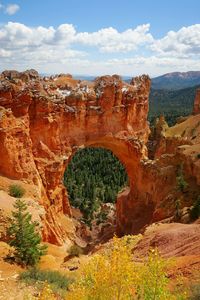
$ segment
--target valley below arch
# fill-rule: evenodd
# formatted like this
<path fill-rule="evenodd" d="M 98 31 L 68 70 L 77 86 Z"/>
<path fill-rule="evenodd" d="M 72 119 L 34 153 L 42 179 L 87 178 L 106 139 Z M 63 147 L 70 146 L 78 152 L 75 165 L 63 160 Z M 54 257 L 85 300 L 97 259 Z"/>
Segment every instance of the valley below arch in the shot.
<path fill-rule="evenodd" d="M 138 208 L 134 207 L 134 200 L 133 202 L 134 195 L 137 195 L 137 184 L 138 174 L 140 171 L 140 162 L 142 158 L 146 156 L 146 148 L 140 143 L 138 141 L 130 140 L 124 137 L 115 137 L 107 136 L 105 137 L 101 137 L 96 140 L 91 140 L 87 141 L 84 145 L 76 146 L 75 149 L 66 164 L 65 168 L 67 168 L 69 163 L 78 150 L 88 148 L 100 148 L 104 149 L 109 150 L 113 153 L 122 164 L 125 168 L 128 177 L 129 185 L 122 192 L 118 194 L 116 198 L 117 232 L 118 235 L 122 235 L 125 233 L 138 233 L 143 226 L 151 221 L 152 217 L 153 208 L 152 203 L 146 203 L 145 208 L 149 213 L 145 215 L 144 205 L 140 202 Z M 123 216 L 122 212 L 125 205 L 128 209 Z M 138 212 L 139 207 L 142 207 L 142 213 L 139 217 Z M 130 217 L 130 209 L 131 211 L 131 218 Z M 126 205 L 123 204 L 127 201 Z"/>

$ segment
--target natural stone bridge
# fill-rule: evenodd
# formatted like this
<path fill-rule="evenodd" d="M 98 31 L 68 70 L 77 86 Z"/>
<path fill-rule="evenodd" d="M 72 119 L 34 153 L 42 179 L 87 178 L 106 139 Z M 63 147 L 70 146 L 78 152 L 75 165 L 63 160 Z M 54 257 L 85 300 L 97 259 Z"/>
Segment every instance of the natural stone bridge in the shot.
<path fill-rule="evenodd" d="M 117 229 L 119 234 L 137 232 L 145 225 L 151 222 L 154 209 L 153 194 L 156 199 L 155 182 L 150 184 L 148 178 L 152 177 L 152 169 L 143 171 L 147 153 L 145 145 L 147 141 L 149 130 L 147 119 L 150 82 L 148 76 L 137 77 L 128 84 L 122 81 L 120 77 L 116 75 L 97 78 L 94 82 L 78 81 L 68 76 L 61 76 L 41 79 L 34 70 L 23 73 L 3 72 L 1 76 L 0 91 L 0 175 L 13 179 L 22 180 L 35 186 L 38 201 L 45 207 L 46 215 L 43 220 L 44 230 L 44 239 L 61 245 L 65 237 L 64 229 L 61 220 L 65 214 L 72 215 L 65 187 L 62 183 L 64 172 L 70 158 L 77 149 L 88 146 L 101 147 L 111 150 L 125 166 L 129 177 L 130 189 L 125 191 L 117 200 Z"/>

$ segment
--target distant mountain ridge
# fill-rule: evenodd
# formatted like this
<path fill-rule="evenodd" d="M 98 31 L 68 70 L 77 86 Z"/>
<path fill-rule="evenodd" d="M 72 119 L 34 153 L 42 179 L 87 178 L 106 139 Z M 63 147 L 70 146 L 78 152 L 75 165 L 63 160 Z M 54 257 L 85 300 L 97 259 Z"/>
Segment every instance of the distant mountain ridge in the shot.
<path fill-rule="evenodd" d="M 153 89 L 157 89 L 176 90 L 194 86 L 200 84 L 200 71 L 190 71 L 186 72 L 175 72 L 164 74 L 164 75 L 153 78 L 152 79 L 152 87 Z"/>

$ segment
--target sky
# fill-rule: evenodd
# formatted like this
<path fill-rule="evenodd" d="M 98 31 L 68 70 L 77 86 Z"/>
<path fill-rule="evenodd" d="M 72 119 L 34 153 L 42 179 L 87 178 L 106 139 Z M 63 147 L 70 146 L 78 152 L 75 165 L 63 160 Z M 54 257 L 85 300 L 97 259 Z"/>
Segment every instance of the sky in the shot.
<path fill-rule="evenodd" d="M 55 0 L 21 0 L 0 0 L 0 70 L 9 69 L 23 70 L 33 68 L 42 73 L 54 74 L 59 73 L 70 73 L 76 75 L 89 75 L 118 74 L 126 76 L 133 76 L 145 73 L 153 77 L 161 75 L 169 72 L 182 71 L 200 70 L 200 0 L 194 0 L 125 0 L 121 1 L 105 0 Z"/>

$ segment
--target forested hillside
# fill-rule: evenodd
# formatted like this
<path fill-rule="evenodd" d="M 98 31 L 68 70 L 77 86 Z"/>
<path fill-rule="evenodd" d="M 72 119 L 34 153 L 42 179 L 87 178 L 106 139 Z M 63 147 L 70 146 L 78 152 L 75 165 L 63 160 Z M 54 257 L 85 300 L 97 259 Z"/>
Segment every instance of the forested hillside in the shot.
<path fill-rule="evenodd" d="M 84 214 L 86 221 L 89 222 L 92 220 L 94 211 L 98 210 L 99 207 L 102 202 L 106 203 L 108 202 L 115 203 L 117 194 L 127 183 L 127 175 L 123 165 L 120 162 L 109 150 L 97 148 L 87 148 L 78 151 L 73 157 L 66 170 L 64 176 L 64 183 L 67 188 L 71 204 L 75 207 L 79 208 Z"/>
<path fill-rule="evenodd" d="M 195 95 L 196 90 L 200 85 L 192 87 L 191 87 L 179 90 L 174 90 L 174 91 L 163 89 L 158 90 L 152 89 L 151 88 L 149 103 L 149 121 L 152 123 L 155 118 L 156 117 L 162 114 L 166 116 L 165 117 L 169 125 L 173 125 L 176 123 L 176 119 L 180 116 L 182 116 L 189 115 L 192 111 Z"/>

